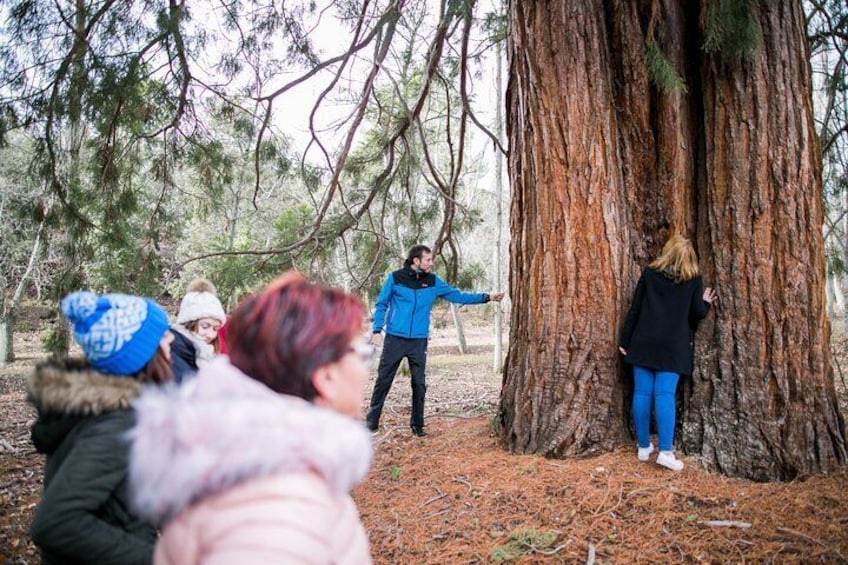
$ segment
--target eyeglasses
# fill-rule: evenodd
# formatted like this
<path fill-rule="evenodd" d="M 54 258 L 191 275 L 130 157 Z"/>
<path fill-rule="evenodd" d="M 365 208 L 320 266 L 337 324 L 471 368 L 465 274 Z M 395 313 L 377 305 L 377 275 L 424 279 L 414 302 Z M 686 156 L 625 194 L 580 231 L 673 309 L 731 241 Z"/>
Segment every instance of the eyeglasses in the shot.
<path fill-rule="evenodd" d="M 352 352 L 360 357 L 364 363 L 372 366 L 376 358 L 377 348 L 374 344 L 368 343 L 356 343 L 349 346 L 348 351 Z"/>

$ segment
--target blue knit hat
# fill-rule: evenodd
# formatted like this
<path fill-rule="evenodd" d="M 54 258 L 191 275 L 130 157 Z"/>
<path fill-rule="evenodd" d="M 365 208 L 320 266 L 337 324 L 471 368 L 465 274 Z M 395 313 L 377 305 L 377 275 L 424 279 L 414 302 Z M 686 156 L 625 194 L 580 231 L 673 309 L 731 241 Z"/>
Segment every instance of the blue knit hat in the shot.
<path fill-rule="evenodd" d="M 61 307 L 64 314 L 73 325 L 74 336 L 91 365 L 101 371 L 117 375 L 133 375 L 140 371 L 154 356 L 162 337 L 169 327 L 167 313 L 153 300 L 136 296 L 117 294 L 100 295 L 86 291 L 77 291 L 62 300 Z"/>

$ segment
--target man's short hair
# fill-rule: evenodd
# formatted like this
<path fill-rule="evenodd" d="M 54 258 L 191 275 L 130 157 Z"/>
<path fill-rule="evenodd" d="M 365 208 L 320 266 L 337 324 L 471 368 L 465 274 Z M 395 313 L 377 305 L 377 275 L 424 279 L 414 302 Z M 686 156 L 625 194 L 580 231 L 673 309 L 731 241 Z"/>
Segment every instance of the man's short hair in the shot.
<path fill-rule="evenodd" d="M 432 253 L 431 249 L 428 246 L 419 244 L 411 247 L 408 253 L 407 262 L 411 265 L 414 259 L 421 259 L 424 253 Z"/>

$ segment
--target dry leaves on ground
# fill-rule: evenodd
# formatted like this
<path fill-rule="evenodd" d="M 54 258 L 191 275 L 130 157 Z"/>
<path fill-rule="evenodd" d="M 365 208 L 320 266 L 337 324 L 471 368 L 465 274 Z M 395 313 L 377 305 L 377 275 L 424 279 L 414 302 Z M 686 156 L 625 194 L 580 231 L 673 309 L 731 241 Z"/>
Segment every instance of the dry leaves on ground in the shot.
<path fill-rule="evenodd" d="M 369 477 L 354 492 L 377 564 L 528 563 L 579 563 L 762 562 L 848 562 L 848 470 L 790 483 L 759 484 L 703 472 L 694 458 L 683 458 L 687 466 L 679 475 L 638 460 L 630 446 L 594 458 L 558 460 L 512 455 L 502 450 L 490 424 L 500 389 L 500 377 L 491 370 L 490 328 L 469 328 L 470 355 L 457 356 L 448 327 L 432 340 L 428 364 L 427 439 L 412 438 L 408 426 L 410 400 L 408 379 L 399 374 L 386 406 L 382 431 L 375 438 L 375 460 Z M 0 564 L 37 563 L 37 552 L 26 535 L 40 490 L 43 459 L 31 449 L 28 427 L 35 415 L 25 402 L 24 378 L 36 356 L 7 367 L 0 377 Z M 845 336 L 834 337 L 834 352 L 842 367 L 848 369 Z M 843 376 L 837 372 L 836 382 L 843 411 L 847 405 Z"/>
<path fill-rule="evenodd" d="M 847 470 L 801 482 L 764 484 L 714 475 L 700 469 L 696 459 L 683 457 L 688 467 L 676 474 L 651 463 L 638 463 L 633 449 L 625 446 L 612 453 L 585 459 L 549 460 L 536 456 L 515 456 L 502 451 L 487 419 L 436 418 L 428 420 L 429 438 L 413 438 L 401 421 L 392 423 L 376 437 L 376 460 L 368 480 L 353 493 L 370 536 L 375 563 L 485 563 L 586 562 L 591 554 L 602 563 L 739 562 L 848 562 L 848 500 L 844 495 L 848 480 Z"/>

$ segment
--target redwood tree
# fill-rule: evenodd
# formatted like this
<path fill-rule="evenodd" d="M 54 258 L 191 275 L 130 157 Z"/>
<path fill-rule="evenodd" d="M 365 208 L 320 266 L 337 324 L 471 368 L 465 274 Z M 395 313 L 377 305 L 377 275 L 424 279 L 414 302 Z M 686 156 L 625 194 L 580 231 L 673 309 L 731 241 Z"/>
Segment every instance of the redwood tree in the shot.
<path fill-rule="evenodd" d="M 514 451 L 560 456 L 611 448 L 625 437 L 620 400 L 623 390 L 613 371 L 617 361 L 616 336 L 620 305 L 625 294 L 629 233 L 625 212 L 626 193 L 621 171 L 608 40 L 603 10 L 596 6 L 569 9 L 567 2 L 514 2 L 510 5 L 510 74 L 507 95 L 507 124 L 510 143 L 509 172 L 513 192 L 510 290 L 512 299 L 511 342 L 505 368 L 502 403 L 507 445 Z"/>
<path fill-rule="evenodd" d="M 836 401 L 829 345 L 829 325 L 826 318 L 821 189 L 821 162 L 812 113 L 810 74 L 803 17 L 799 1 L 765 2 L 757 16 L 763 45 L 743 60 L 729 63 L 720 56 L 706 55 L 700 70 L 703 78 L 704 179 L 699 189 L 700 218 L 698 236 L 707 269 L 723 297 L 712 328 L 705 337 L 685 415 L 681 439 L 686 451 L 701 454 L 707 464 L 728 474 L 762 480 L 774 478 L 789 479 L 809 473 L 827 471 L 846 460 L 844 426 Z"/>
<path fill-rule="evenodd" d="M 507 96 L 510 177 L 514 191 L 511 260 L 512 332 L 501 403 L 504 442 L 512 451 L 562 456 L 608 449 L 628 438 L 628 382 L 617 354 L 617 335 L 640 269 L 671 233 L 684 233 L 696 241 L 707 283 L 716 287 L 721 300 L 698 334 L 699 346 L 694 378 L 684 380 L 685 402 L 679 415 L 678 450 L 701 455 L 704 466 L 733 475 L 765 480 L 826 471 L 846 460 L 844 429 L 835 401 L 825 309 L 819 157 L 813 126 L 802 9 L 794 0 L 763 2 L 660 0 L 640 3 L 598 0 L 580 4 L 549 1 L 510 2 L 510 78 Z"/>

